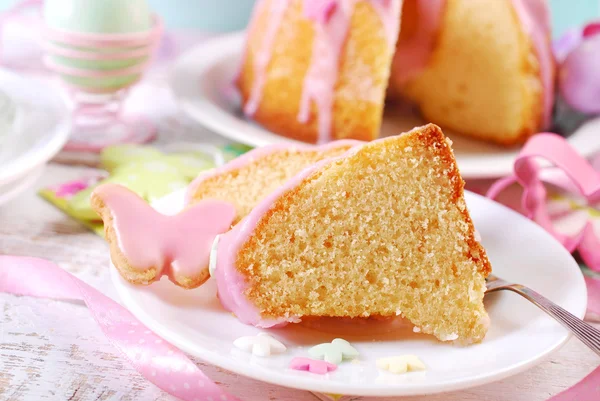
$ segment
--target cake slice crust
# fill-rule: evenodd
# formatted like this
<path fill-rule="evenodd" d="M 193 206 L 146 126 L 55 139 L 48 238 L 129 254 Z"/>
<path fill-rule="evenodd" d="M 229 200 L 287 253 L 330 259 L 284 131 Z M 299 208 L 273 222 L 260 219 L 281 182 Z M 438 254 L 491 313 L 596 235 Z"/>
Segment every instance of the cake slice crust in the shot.
<path fill-rule="evenodd" d="M 483 305 L 486 278 L 491 268 L 484 249 L 475 239 L 474 230 L 463 196 L 463 184 L 449 142 L 438 127 L 430 124 L 399 136 L 379 140 L 360 147 L 347 156 L 341 157 L 318 168 L 297 186 L 278 197 L 240 248 L 235 265 L 248 284 L 245 295 L 264 318 L 315 316 L 349 317 L 392 316 L 402 315 L 426 333 L 432 334 L 441 340 L 456 340 L 466 343 L 481 341 L 487 331 L 488 317 Z"/>
<path fill-rule="evenodd" d="M 280 187 L 288 180 L 305 168 L 321 160 L 341 155 L 352 147 L 363 142 L 353 140 L 342 140 L 318 147 L 306 145 L 293 146 L 289 145 L 283 146 L 277 145 L 256 149 L 225 166 L 223 170 L 200 176 L 196 182 L 191 186 L 189 195 L 191 205 L 206 199 L 215 199 L 225 201 L 235 205 L 237 214 L 234 224 L 238 222 L 250 212 L 256 205 L 260 201 Z"/>

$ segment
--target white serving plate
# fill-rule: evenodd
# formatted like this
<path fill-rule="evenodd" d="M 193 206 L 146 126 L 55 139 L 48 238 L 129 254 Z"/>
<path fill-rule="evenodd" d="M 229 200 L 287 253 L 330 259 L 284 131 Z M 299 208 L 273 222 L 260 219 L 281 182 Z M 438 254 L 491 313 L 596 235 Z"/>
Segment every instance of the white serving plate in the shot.
<path fill-rule="evenodd" d="M 269 358 L 254 357 L 235 348 L 232 342 L 241 336 L 251 335 L 264 331 L 241 323 L 221 306 L 216 296 L 216 286 L 213 279 L 196 290 L 183 290 L 164 279 L 147 287 L 130 285 L 111 267 L 112 279 L 125 306 L 144 324 L 166 340 L 190 354 L 228 370 L 269 383 L 323 393 L 378 396 L 401 396 L 451 391 L 489 383 L 528 369 L 569 340 L 569 332 L 529 302 L 513 293 L 504 292 L 487 295 L 485 301 L 492 323 L 485 340 L 480 344 L 464 347 L 439 342 L 429 336 L 413 333 L 412 327 L 388 323 L 357 324 L 327 323 L 317 326 L 302 323 L 268 331 L 288 347 L 287 353 Z M 583 317 L 587 303 L 586 287 L 579 267 L 570 254 L 543 229 L 519 214 L 499 204 L 473 193 L 466 193 L 466 200 L 496 275 L 531 287 L 579 317 Z M 337 337 L 349 340 L 360 352 L 359 363 L 342 363 L 336 371 L 323 376 L 288 369 L 289 361 L 296 356 L 307 356 L 307 349 L 319 343 L 328 342 Z M 375 365 L 376 358 L 413 353 L 420 357 L 428 367 L 427 371 L 396 375 L 379 370 Z M 183 192 L 178 192 L 163 199 L 154 207 L 166 214 L 174 214 L 183 207 Z"/>
<path fill-rule="evenodd" d="M 43 166 L 58 153 L 68 139 L 70 128 L 70 121 L 68 109 L 64 97 L 58 89 L 47 82 L 39 79 L 19 75 L 4 69 L 0 69 L 0 91 L 4 92 L 15 104 L 17 110 L 16 117 L 10 130 L 0 143 L 0 199 L 8 199 L 7 194 L 10 188 L 12 194 L 16 185 L 22 190 L 27 188 L 22 185 L 14 184 L 24 177 L 31 177 L 34 173 L 39 174 Z M 34 180 L 25 181 L 32 184 Z"/>
<path fill-rule="evenodd" d="M 170 78 L 170 85 L 182 109 L 192 118 L 209 129 L 229 139 L 253 146 L 262 146 L 274 143 L 298 143 L 298 142 L 273 133 L 245 118 L 241 112 L 240 102 L 232 84 L 242 52 L 244 33 L 235 33 L 203 42 L 185 53 L 177 60 L 171 71 Z M 510 174 L 519 148 L 510 149 L 464 137 L 445 130 L 454 143 L 453 147 L 461 173 L 464 178 L 494 178 Z M 588 157 L 600 150 L 600 117 L 587 122 L 569 136 L 568 140 L 583 156 Z M 384 117 L 381 136 L 397 135 L 425 122 L 420 116 L 412 114 L 396 115 L 389 111 Z"/>

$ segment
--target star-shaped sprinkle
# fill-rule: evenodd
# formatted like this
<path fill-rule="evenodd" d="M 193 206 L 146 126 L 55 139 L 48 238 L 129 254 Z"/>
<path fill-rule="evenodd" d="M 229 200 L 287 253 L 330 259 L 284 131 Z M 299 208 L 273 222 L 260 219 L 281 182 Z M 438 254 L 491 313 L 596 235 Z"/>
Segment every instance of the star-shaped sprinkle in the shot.
<path fill-rule="evenodd" d="M 378 368 L 389 371 L 395 374 L 400 374 L 405 373 L 409 371 L 419 371 L 426 370 L 426 366 L 424 364 L 417 356 L 413 355 L 403 355 L 401 356 L 397 356 L 382 358 L 377 359 L 376 364 Z"/>
<path fill-rule="evenodd" d="M 247 336 L 238 338 L 233 343 L 235 347 L 244 351 L 249 352 L 256 356 L 266 357 L 271 355 L 285 352 L 286 348 L 284 344 L 272 337 L 266 333 L 260 333 L 255 336 Z"/>
<path fill-rule="evenodd" d="M 337 365 L 325 361 L 302 357 L 297 357 L 292 359 L 290 363 L 290 368 L 295 370 L 306 371 L 317 374 L 325 374 L 329 372 L 333 371 L 337 369 Z"/>
<path fill-rule="evenodd" d="M 325 360 L 327 362 L 335 364 L 339 364 L 344 359 L 352 359 L 358 357 L 359 353 L 348 341 L 340 338 L 336 338 L 330 343 L 325 343 L 312 347 L 308 352 L 312 358 Z"/>

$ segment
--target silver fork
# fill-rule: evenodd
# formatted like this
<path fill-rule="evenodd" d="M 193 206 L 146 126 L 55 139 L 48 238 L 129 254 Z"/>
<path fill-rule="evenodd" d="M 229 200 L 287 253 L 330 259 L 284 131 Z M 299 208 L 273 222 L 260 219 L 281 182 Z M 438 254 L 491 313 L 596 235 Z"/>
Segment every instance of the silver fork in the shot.
<path fill-rule="evenodd" d="M 556 320 L 569 330 L 587 346 L 600 356 L 600 331 L 549 300 L 538 293 L 523 285 L 510 283 L 493 275 L 489 275 L 486 280 L 487 289 L 485 293 L 501 290 L 510 290 L 522 296 L 530 301 Z"/>

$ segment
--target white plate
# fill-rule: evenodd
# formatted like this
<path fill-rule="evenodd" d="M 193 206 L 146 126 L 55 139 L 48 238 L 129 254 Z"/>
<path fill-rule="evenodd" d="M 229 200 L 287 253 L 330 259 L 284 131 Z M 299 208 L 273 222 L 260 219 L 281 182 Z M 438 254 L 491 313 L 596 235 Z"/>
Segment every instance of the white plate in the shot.
<path fill-rule="evenodd" d="M 183 110 L 199 123 L 219 134 L 233 140 L 253 146 L 259 146 L 283 142 L 296 143 L 296 141 L 277 135 L 246 119 L 241 112 L 240 101 L 231 84 L 237 69 L 243 45 L 243 33 L 236 33 L 208 41 L 195 47 L 181 56 L 176 62 L 170 74 L 170 85 Z M 474 140 L 444 131 L 454 140 L 454 148 L 461 173 L 464 178 L 476 178 L 497 177 L 510 174 L 517 151 Z M 569 136 L 569 141 L 585 158 L 600 150 L 600 118 L 588 122 Z M 382 136 L 394 135 L 424 124 L 424 120 L 415 115 L 392 115 L 393 111 L 387 113 L 382 122 Z"/>
<path fill-rule="evenodd" d="M 0 150 L 0 186 L 10 183 L 42 166 L 60 151 L 68 138 L 70 130 L 70 121 L 69 114 L 63 95 L 55 88 L 46 82 L 34 78 L 18 75 L 0 68 L 0 88 L 16 105 L 18 111 L 14 126 L 7 138 L 3 138 Z"/>
<path fill-rule="evenodd" d="M 37 180 L 41 175 L 43 173 L 44 167 L 43 165 L 35 167 L 33 170 L 28 171 L 25 175 L 18 177 L 11 181 L 0 186 L 0 205 L 1 205 L 13 199 L 25 191 L 30 187 L 34 185 Z"/>
<path fill-rule="evenodd" d="M 391 323 L 356 324 L 325 324 L 319 328 L 309 325 L 293 324 L 281 329 L 268 330 L 288 347 L 287 353 L 269 358 L 254 357 L 233 347 L 233 341 L 240 336 L 256 334 L 262 330 L 243 324 L 222 308 L 217 298 L 214 280 L 195 290 L 183 290 L 164 280 L 147 287 L 133 286 L 124 281 L 113 266 L 112 279 L 125 306 L 150 329 L 184 351 L 223 368 L 255 379 L 279 385 L 324 393 L 381 396 L 412 395 L 457 390 L 498 380 L 529 368 L 566 342 L 569 336 L 567 331 L 532 304 L 515 294 L 505 292 L 486 295 L 486 307 L 493 323 L 483 343 L 467 347 L 460 347 L 438 342 L 429 336 L 412 333 L 412 327 L 399 327 Z M 492 263 L 495 275 L 530 286 L 579 317 L 583 317 L 586 307 L 586 288 L 580 269 L 569 253 L 545 231 L 519 214 L 478 195 L 467 193 L 467 201 Z M 325 376 L 291 370 L 286 367 L 294 356 L 307 356 L 307 348 L 322 342 L 328 342 L 337 336 L 352 342 L 360 352 L 360 363 L 342 363 L 336 371 Z M 378 357 L 416 353 L 428 367 L 427 371 L 396 375 L 378 370 L 374 364 Z M 182 192 L 165 198 L 157 207 L 163 213 L 174 213 L 183 205 Z"/>

